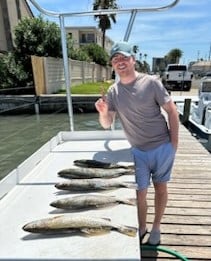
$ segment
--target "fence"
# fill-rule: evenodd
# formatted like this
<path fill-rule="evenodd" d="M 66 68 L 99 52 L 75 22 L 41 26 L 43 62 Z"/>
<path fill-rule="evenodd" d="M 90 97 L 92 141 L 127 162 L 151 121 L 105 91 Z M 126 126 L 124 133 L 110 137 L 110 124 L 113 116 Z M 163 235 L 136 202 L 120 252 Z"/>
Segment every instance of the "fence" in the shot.
<path fill-rule="evenodd" d="M 65 89 L 65 78 L 64 73 L 63 60 L 59 58 L 47 57 L 43 57 L 31 56 L 33 71 L 35 87 L 36 91 L 36 95 L 46 94 L 50 94 L 55 93 L 62 89 Z M 69 68 L 71 85 L 73 86 L 79 84 L 89 82 L 96 82 L 101 81 L 110 80 L 112 71 L 111 67 L 109 66 L 104 67 L 94 63 L 91 63 L 69 59 Z"/>

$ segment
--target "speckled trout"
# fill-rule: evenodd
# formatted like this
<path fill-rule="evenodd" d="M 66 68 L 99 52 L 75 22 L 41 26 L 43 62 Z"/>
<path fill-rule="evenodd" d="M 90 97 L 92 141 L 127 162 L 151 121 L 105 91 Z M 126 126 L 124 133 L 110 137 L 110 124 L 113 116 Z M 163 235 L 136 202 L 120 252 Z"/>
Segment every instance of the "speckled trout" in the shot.
<path fill-rule="evenodd" d="M 92 235 L 102 234 L 114 230 L 126 235 L 133 237 L 135 237 L 137 232 L 137 228 L 113 223 L 110 219 L 90 217 L 80 216 L 73 216 L 69 214 L 61 215 L 49 218 L 42 219 L 34 221 L 28 223 L 23 226 L 23 230 L 28 232 L 35 233 L 75 233 L 79 232 L 84 233 L 91 236 Z"/>
<path fill-rule="evenodd" d="M 108 196 L 92 194 L 88 194 L 90 195 L 82 195 L 70 197 L 68 197 L 56 200 L 50 203 L 50 205 L 57 208 L 73 210 L 77 209 L 96 208 L 100 208 L 112 205 L 120 204 L 135 205 L 136 205 L 136 198 L 126 199 L 119 198 L 115 196 Z"/>
<path fill-rule="evenodd" d="M 81 167 L 94 168 L 101 168 L 108 169 L 121 168 L 130 169 L 134 169 L 134 165 L 125 165 L 112 163 L 100 161 L 95 160 L 91 159 L 79 159 L 74 161 L 74 165 Z"/>
<path fill-rule="evenodd" d="M 134 171 L 127 169 L 122 168 L 110 169 L 92 168 L 76 167 L 78 168 L 72 168 L 64 169 L 58 172 L 58 174 L 60 177 L 73 179 L 74 178 L 78 179 L 89 178 L 113 178 L 128 174 L 130 174 L 134 173 Z"/>
<path fill-rule="evenodd" d="M 131 188 L 136 189 L 137 187 L 136 183 L 134 182 L 125 182 L 112 179 L 105 179 L 97 178 L 95 179 L 77 179 L 67 180 L 63 182 L 58 182 L 60 183 L 55 184 L 55 186 L 57 189 L 73 191 L 88 191 L 105 190 L 121 188 Z"/>

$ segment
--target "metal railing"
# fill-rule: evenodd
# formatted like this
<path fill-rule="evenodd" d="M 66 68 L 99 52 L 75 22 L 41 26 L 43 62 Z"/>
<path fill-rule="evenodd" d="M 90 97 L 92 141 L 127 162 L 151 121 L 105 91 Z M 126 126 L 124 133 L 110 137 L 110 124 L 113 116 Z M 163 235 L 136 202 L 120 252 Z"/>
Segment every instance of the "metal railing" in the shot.
<path fill-rule="evenodd" d="M 102 15 L 116 14 L 120 14 L 131 13 L 130 18 L 128 24 L 123 40 L 128 41 L 131 32 L 135 19 L 137 13 L 142 12 L 155 12 L 164 11 L 169 9 L 175 6 L 180 0 L 175 0 L 171 3 L 167 5 L 158 7 L 151 7 L 147 8 L 141 7 L 137 7 L 126 9 L 104 9 L 88 11 L 78 12 L 72 12 L 62 13 L 48 10 L 44 9 L 34 0 L 27 0 L 39 11 L 47 16 L 58 17 L 60 22 L 61 35 L 62 47 L 63 58 L 65 78 L 65 83 L 67 95 L 68 112 L 70 124 L 70 130 L 73 131 L 74 129 L 73 115 L 72 102 L 70 90 L 71 83 L 70 82 L 70 75 L 68 62 L 67 47 L 67 42 L 66 35 L 65 31 L 64 18 L 69 17 L 89 16 Z"/>

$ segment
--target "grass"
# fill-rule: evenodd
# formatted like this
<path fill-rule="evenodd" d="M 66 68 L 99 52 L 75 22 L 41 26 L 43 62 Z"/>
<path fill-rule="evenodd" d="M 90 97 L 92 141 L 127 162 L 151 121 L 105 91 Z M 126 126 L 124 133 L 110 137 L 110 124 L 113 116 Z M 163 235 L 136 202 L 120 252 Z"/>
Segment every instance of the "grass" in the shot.
<path fill-rule="evenodd" d="M 86 83 L 74 86 L 71 87 L 71 94 L 101 94 L 103 88 L 104 92 L 106 92 L 109 87 L 112 83 L 113 82 L 97 82 L 93 83 Z M 66 90 L 60 90 L 59 93 L 66 93 Z"/>

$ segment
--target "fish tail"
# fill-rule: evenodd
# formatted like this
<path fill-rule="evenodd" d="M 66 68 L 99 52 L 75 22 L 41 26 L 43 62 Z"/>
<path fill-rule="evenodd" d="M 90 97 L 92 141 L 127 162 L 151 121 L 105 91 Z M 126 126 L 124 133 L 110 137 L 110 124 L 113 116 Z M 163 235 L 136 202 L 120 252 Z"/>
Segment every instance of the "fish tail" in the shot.
<path fill-rule="evenodd" d="M 137 233 L 137 228 L 129 226 L 118 226 L 117 229 L 117 231 L 121 233 L 131 237 L 135 237 Z"/>

